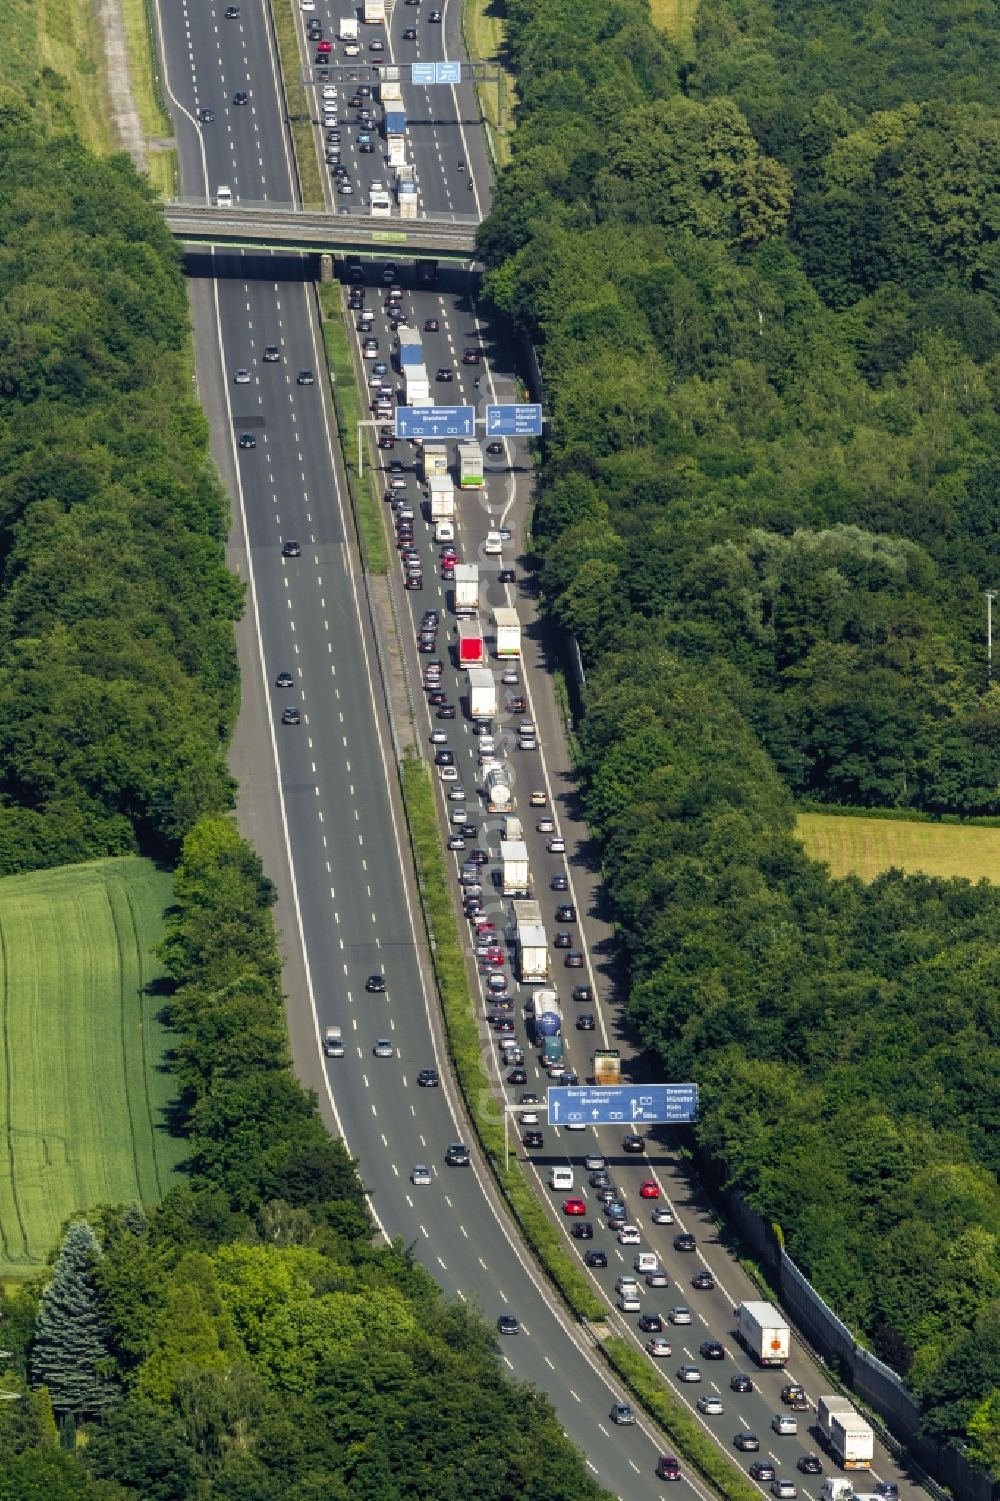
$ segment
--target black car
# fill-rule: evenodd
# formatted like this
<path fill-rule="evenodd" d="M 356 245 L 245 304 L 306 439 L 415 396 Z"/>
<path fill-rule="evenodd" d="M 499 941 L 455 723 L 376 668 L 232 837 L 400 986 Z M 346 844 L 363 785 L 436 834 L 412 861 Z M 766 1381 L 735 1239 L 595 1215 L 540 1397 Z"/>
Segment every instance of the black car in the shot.
<path fill-rule="evenodd" d="M 799 1457 L 797 1463 L 797 1467 L 801 1473 L 815 1475 L 823 1473 L 822 1465 L 819 1457 L 814 1454 L 807 1454 Z"/>
<path fill-rule="evenodd" d="M 610 1186 L 611 1182 L 610 1175 L 606 1167 L 593 1170 L 589 1177 L 589 1185 L 593 1188 L 601 1188 Z"/>
<path fill-rule="evenodd" d="M 244 91 L 236 91 L 232 97 L 232 104 L 235 106 L 244 106 L 248 104 L 248 93 Z"/>
<path fill-rule="evenodd" d="M 514 568 L 503 568 L 498 571 L 498 581 L 502 583 L 512 583 L 516 582 L 516 574 Z"/>
<path fill-rule="evenodd" d="M 568 887 L 568 877 L 563 873 L 557 873 L 552 878 L 550 884 L 552 890 L 557 891 L 565 891 Z"/>
<path fill-rule="evenodd" d="M 417 39 L 417 33 L 415 28 L 409 27 L 411 28 L 405 28 L 402 34 L 402 40 L 413 41 Z"/>
<path fill-rule="evenodd" d="M 574 1238 L 589 1240 L 593 1238 L 594 1234 L 593 1226 L 591 1222 L 585 1220 L 583 1221 L 578 1221 L 572 1226 L 571 1233 Z"/>
<path fill-rule="evenodd" d="M 445 1156 L 446 1164 L 450 1166 L 470 1166 L 470 1153 L 468 1147 L 461 1143 L 452 1143 L 447 1149 Z"/>
<path fill-rule="evenodd" d="M 294 707 L 287 707 L 282 711 L 281 720 L 282 725 L 300 725 L 301 721 L 300 711 Z"/>
<path fill-rule="evenodd" d="M 436 711 L 436 717 L 440 720 L 454 720 L 456 717 L 456 710 L 454 705 L 446 704 L 439 707 Z"/>
<path fill-rule="evenodd" d="M 561 922 L 575 922 L 577 919 L 576 907 L 571 904 L 562 904 L 556 908 L 555 917 L 556 921 Z"/>
<path fill-rule="evenodd" d="M 581 984 L 573 987 L 572 994 L 572 998 L 575 1002 L 582 1003 L 593 1002 L 594 998 L 593 989 L 589 984 Z"/>
<path fill-rule="evenodd" d="M 440 328 L 439 320 L 435 318 L 426 318 L 423 327 L 424 332 L 438 332 Z"/>
<path fill-rule="evenodd" d="M 501 456 L 504 452 L 504 446 L 502 442 L 496 440 L 489 442 L 486 446 L 486 453 L 492 456 Z"/>
<path fill-rule="evenodd" d="M 293 677 L 291 673 L 287 671 L 280 671 L 275 680 L 275 687 L 285 689 L 293 687 Z"/>
<path fill-rule="evenodd" d="M 231 5 L 226 8 L 225 15 L 225 19 L 240 19 L 240 7 L 236 5 Z"/>
<path fill-rule="evenodd" d="M 531 1129 L 525 1131 L 522 1136 L 522 1140 L 523 1144 L 526 1149 L 540 1149 L 544 1146 L 543 1133 L 539 1130 Z"/>
<path fill-rule="evenodd" d="M 699 1348 L 699 1353 L 704 1360 L 721 1360 L 725 1358 L 725 1351 L 723 1346 L 719 1341 L 713 1340 L 709 1340 L 702 1343 Z"/>
<path fill-rule="evenodd" d="M 759 1438 L 753 1433 L 746 1430 L 735 1435 L 733 1441 L 733 1447 L 742 1452 L 758 1452 L 760 1447 Z"/>
<path fill-rule="evenodd" d="M 750 1377 L 742 1373 L 735 1373 L 730 1380 L 730 1389 L 738 1393 L 745 1394 L 754 1391 L 753 1383 Z"/>
<path fill-rule="evenodd" d="M 624 1152 L 631 1154 L 642 1154 L 645 1150 L 645 1141 L 642 1136 L 635 1134 L 630 1134 L 623 1139 L 622 1148 Z"/>
<path fill-rule="evenodd" d="M 439 1078 L 438 1071 L 434 1068 L 425 1068 L 419 1071 L 417 1078 L 418 1087 L 439 1087 Z"/>
<path fill-rule="evenodd" d="M 367 979 L 365 985 L 366 992 L 371 993 L 385 993 L 386 989 L 386 983 L 383 975 L 379 974 L 372 974 Z"/>
<path fill-rule="evenodd" d="M 572 951 L 567 953 L 564 962 L 564 966 L 568 968 L 581 968 L 584 964 L 584 958 L 582 953 L 577 951 Z"/>
<path fill-rule="evenodd" d="M 455 762 L 455 758 L 454 751 L 448 748 L 442 748 L 435 754 L 435 764 L 439 766 L 454 766 Z"/>
<path fill-rule="evenodd" d="M 461 832 L 466 839 L 476 838 L 478 833 L 478 828 L 476 824 L 467 821 L 461 828 Z"/>
<path fill-rule="evenodd" d="M 590 1013 L 580 1013 L 576 1020 L 576 1029 L 583 1031 L 595 1031 L 596 1023 L 594 1015 Z"/>
<path fill-rule="evenodd" d="M 526 1070 L 519 1066 L 514 1068 L 508 1073 L 507 1082 L 512 1085 L 523 1084 L 527 1082 L 527 1077 Z"/>
<path fill-rule="evenodd" d="M 498 1317 L 497 1322 L 497 1329 L 499 1334 L 505 1336 L 518 1334 L 519 1330 L 519 1322 L 516 1316 L 504 1314 Z"/>
<path fill-rule="evenodd" d="M 254 435 L 250 433 L 245 432 L 240 435 L 238 443 L 239 448 L 243 450 L 256 449 L 256 439 Z"/>
<path fill-rule="evenodd" d="M 558 949 L 566 949 L 571 947 L 572 943 L 572 936 L 567 932 L 555 932 L 553 940 L 553 946 Z"/>
<path fill-rule="evenodd" d="M 203 108 L 198 111 L 198 118 L 201 123 L 212 123 L 215 119 L 215 115 L 213 110 L 209 108 Z"/>
<path fill-rule="evenodd" d="M 751 1478 L 759 1482 L 769 1482 L 774 1480 L 776 1472 L 773 1463 L 768 1460 L 757 1460 L 750 1466 L 749 1471 Z"/>
<path fill-rule="evenodd" d="M 701 1270 L 694 1274 L 691 1280 L 691 1285 L 697 1290 L 713 1290 L 715 1287 L 715 1280 L 711 1273 L 705 1270 Z"/>
<path fill-rule="evenodd" d="M 439 382 L 452 382 L 454 378 L 454 371 L 449 367 L 439 367 L 436 373 L 436 380 Z"/>
<path fill-rule="evenodd" d="M 650 1333 L 661 1333 L 664 1327 L 662 1318 L 658 1314 L 652 1313 L 642 1315 L 639 1321 L 639 1327 L 643 1332 Z"/>
<path fill-rule="evenodd" d="M 674 1236 L 673 1241 L 673 1246 L 675 1250 L 682 1252 L 694 1252 L 696 1249 L 696 1240 L 694 1235 L 686 1232 L 682 1232 Z"/>
<path fill-rule="evenodd" d="M 587 1266 L 593 1268 L 605 1268 L 608 1264 L 608 1257 L 605 1251 L 596 1249 L 587 1252 L 584 1259 Z"/>
<path fill-rule="evenodd" d="M 298 385 L 303 386 L 310 386 L 314 384 L 315 380 L 314 374 L 311 369 L 303 369 L 298 372 L 296 379 Z"/>

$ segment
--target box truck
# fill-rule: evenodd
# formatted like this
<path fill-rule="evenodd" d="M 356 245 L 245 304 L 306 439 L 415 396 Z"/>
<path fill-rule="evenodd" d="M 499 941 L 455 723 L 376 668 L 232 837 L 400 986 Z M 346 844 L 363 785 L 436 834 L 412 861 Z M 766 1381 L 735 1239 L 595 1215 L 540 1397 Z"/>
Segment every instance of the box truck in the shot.
<path fill-rule="evenodd" d="M 501 874 L 503 896 L 511 897 L 527 896 L 531 889 L 527 845 L 523 840 L 514 840 L 502 838 L 500 842 Z"/>
<path fill-rule="evenodd" d="M 788 1327 L 780 1312 L 769 1303 L 761 1301 L 749 1301 L 740 1303 L 736 1310 L 736 1330 L 738 1338 L 760 1366 L 784 1366 L 789 1357 L 790 1336 Z"/>
<path fill-rule="evenodd" d="M 513 901 L 512 908 L 514 935 L 518 953 L 518 962 L 521 982 L 525 984 L 542 984 L 549 978 L 549 959 L 546 934 L 541 921 L 540 907 L 538 901 Z M 538 998 L 536 997 L 536 1017 Z"/>
<path fill-rule="evenodd" d="M 592 1062 L 592 1076 L 596 1085 L 614 1085 L 621 1083 L 621 1062 L 620 1051 L 616 1049 L 603 1049 L 594 1051 Z"/>
<path fill-rule="evenodd" d="M 428 481 L 431 520 L 435 521 L 444 519 L 453 520 L 455 513 L 455 501 L 453 484 L 450 475 L 446 473 L 432 473 Z"/>
<path fill-rule="evenodd" d="M 397 184 L 397 200 L 400 218 L 407 219 L 417 219 L 418 195 L 417 185 L 414 181 L 406 180 L 400 180 Z M 399 166 L 399 163 L 393 163 L 390 155 L 390 164 Z"/>
<path fill-rule="evenodd" d="M 428 374 L 425 365 L 410 364 L 403 367 L 404 404 L 412 406 L 429 406 L 433 405 Z"/>
<path fill-rule="evenodd" d="M 385 0 L 364 0 L 363 9 L 363 16 L 365 24 L 385 24 Z"/>
<path fill-rule="evenodd" d="M 481 488 L 484 482 L 481 444 L 476 439 L 459 442 L 457 447 L 458 455 L 459 485 L 461 489 Z"/>
<path fill-rule="evenodd" d="M 857 1412 L 849 1399 L 840 1395 L 825 1395 L 818 1398 L 817 1413 L 819 1428 L 833 1456 L 843 1469 L 870 1469 L 874 1456 L 874 1436 L 872 1428 Z"/>
<path fill-rule="evenodd" d="M 504 820 L 502 838 L 508 841 L 518 841 L 523 840 L 523 827 L 520 818 L 514 815 L 507 815 Z"/>
<path fill-rule="evenodd" d="M 359 37 L 359 23 L 356 15 L 352 14 L 341 18 L 339 24 L 339 38 L 341 42 L 357 42 Z"/>
<path fill-rule="evenodd" d="M 496 687 L 492 672 L 488 668 L 472 667 L 468 672 L 470 716 L 475 720 L 491 720 L 497 714 L 497 702 Z"/>
<path fill-rule="evenodd" d="M 423 445 L 420 456 L 422 478 L 426 484 L 435 476 L 448 476 L 447 448 L 444 444 L 428 442 Z M 400 334 L 407 331 L 401 329 Z M 409 329 L 411 333 L 417 331 Z"/>
<path fill-rule="evenodd" d="M 497 607 L 494 612 L 494 619 L 496 634 L 496 656 L 502 660 L 519 659 L 521 654 L 521 636 L 520 625 L 516 609 L 512 607 Z"/>
<path fill-rule="evenodd" d="M 456 616 L 469 615 L 478 611 L 479 603 L 479 572 L 477 563 L 463 564 L 455 565 L 454 576 L 454 605 Z"/>
<path fill-rule="evenodd" d="M 483 663 L 485 655 L 485 647 L 482 626 L 478 618 L 459 619 L 458 626 L 458 662 L 460 667 L 477 666 Z"/>

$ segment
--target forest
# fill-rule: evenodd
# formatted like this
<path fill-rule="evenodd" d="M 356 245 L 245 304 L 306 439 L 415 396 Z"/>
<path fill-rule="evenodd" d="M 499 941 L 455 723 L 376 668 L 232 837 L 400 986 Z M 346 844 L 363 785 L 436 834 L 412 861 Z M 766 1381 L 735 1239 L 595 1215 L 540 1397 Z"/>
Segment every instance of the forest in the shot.
<path fill-rule="evenodd" d="M 985 685 L 985 589 L 996 584 L 1000 534 L 1000 284 L 996 233 L 1000 179 L 996 5 L 789 6 L 764 0 L 702 0 L 690 49 L 675 50 L 640 0 L 508 0 L 507 47 L 521 97 L 511 160 L 480 238 L 488 300 L 536 345 L 549 420 L 532 540 L 546 609 L 554 627 L 577 637 L 586 674 L 579 728 L 580 772 L 629 979 L 627 1013 L 663 1078 L 698 1080 L 703 1094 L 698 1148 L 783 1234 L 787 1248 L 838 1312 L 919 1395 L 926 1432 L 965 1443 L 976 1462 L 1000 1469 L 1000 968 L 998 888 L 889 872 L 869 884 L 832 878 L 806 858 L 793 833 L 795 800 L 963 817 L 1000 813 L 1000 688 Z"/>

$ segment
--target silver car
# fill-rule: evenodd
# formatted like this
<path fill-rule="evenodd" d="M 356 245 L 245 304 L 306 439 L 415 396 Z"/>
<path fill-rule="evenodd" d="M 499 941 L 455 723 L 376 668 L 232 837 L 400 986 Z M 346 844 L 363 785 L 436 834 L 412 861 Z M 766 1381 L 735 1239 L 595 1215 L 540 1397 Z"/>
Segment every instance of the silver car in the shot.
<path fill-rule="evenodd" d="M 671 1323 L 675 1325 L 690 1325 L 692 1321 L 691 1311 L 685 1306 L 681 1305 L 670 1308 L 668 1317 Z"/>
<path fill-rule="evenodd" d="M 392 1042 L 385 1038 L 377 1040 L 373 1049 L 374 1056 L 378 1058 L 390 1058 L 394 1056 L 394 1048 Z"/>
<path fill-rule="evenodd" d="M 432 1182 L 432 1175 L 429 1168 L 423 1164 L 416 1164 L 411 1171 L 410 1178 L 412 1184 L 416 1186 L 429 1186 Z"/>

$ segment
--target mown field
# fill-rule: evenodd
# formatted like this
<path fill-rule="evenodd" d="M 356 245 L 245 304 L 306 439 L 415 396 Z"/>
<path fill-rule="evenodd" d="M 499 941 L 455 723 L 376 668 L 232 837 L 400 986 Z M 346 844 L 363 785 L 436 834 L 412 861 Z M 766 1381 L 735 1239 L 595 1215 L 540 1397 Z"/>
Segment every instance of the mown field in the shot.
<path fill-rule="evenodd" d="M 985 878 L 995 884 L 1000 882 L 1000 829 L 905 821 L 895 821 L 813 813 L 800 814 L 796 828 L 810 856 L 828 865 L 834 877 L 853 873 L 868 881 L 891 867 L 943 877 L 965 877 L 974 881 Z"/>
<path fill-rule="evenodd" d="M 185 1143 L 170 1137 L 162 1125 L 171 1082 L 161 1067 L 165 1033 L 156 1019 L 163 997 L 147 993 L 160 974 L 152 952 L 162 933 L 162 915 L 172 898 L 171 878 L 140 858 L 123 858 L 0 879 L 0 1125 L 4 1146 L 0 1178 L 0 1280 L 23 1276 L 41 1266 L 58 1238 L 61 1225 L 71 1213 L 105 1202 L 155 1203 L 170 1185 Z"/>

